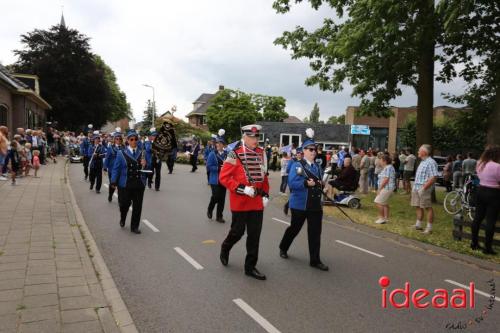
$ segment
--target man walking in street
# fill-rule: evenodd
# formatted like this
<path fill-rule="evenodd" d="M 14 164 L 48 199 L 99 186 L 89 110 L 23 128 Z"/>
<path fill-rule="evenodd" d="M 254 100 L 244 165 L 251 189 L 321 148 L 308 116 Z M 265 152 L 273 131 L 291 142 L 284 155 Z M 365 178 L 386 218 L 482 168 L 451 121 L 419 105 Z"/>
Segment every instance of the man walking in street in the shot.
<path fill-rule="evenodd" d="M 253 124 L 242 127 L 243 135 L 242 140 L 228 155 L 221 170 L 219 178 L 220 183 L 230 191 L 230 206 L 232 213 L 232 221 L 231 228 L 221 247 L 220 258 L 221 262 L 224 266 L 228 265 L 229 254 L 231 249 L 241 238 L 247 229 L 247 235 L 246 245 L 247 251 L 245 262 L 245 274 L 259 280 L 265 280 L 266 276 L 257 270 L 256 266 L 258 257 L 260 237 L 263 219 L 263 211 L 269 200 L 269 186 L 263 148 L 258 147 L 258 143 L 261 126 Z"/>
<path fill-rule="evenodd" d="M 427 213 L 427 226 L 424 233 L 429 235 L 432 231 L 432 226 L 434 215 L 431 199 L 431 194 L 434 187 L 434 184 L 438 175 L 438 166 L 434 159 L 430 158 L 431 150 L 431 145 L 424 144 L 419 149 L 418 156 L 421 160 L 416 172 L 415 179 L 411 195 L 411 206 L 416 207 L 417 220 L 415 226 L 415 230 L 422 230 L 422 223 L 424 216 L 424 209 Z"/>

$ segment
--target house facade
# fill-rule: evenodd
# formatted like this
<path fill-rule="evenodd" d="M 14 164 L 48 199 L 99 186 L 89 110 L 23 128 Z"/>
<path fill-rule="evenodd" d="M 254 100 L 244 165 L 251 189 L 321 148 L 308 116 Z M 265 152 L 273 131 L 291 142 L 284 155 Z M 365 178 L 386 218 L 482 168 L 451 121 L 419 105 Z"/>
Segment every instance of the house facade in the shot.
<path fill-rule="evenodd" d="M 51 107 L 40 95 L 39 82 L 38 77 L 34 75 L 18 74 L 14 74 L 7 70 L 4 66 L 0 65 L 0 126 L 7 126 L 10 130 L 21 127 L 33 129 L 38 128 L 42 128 L 46 126 L 47 112 Z"/>
<path fill-rule="evenodd" d="M 211 103 L 211 100 L 215 97 L 217 93 L 202 93 L 198 98 L 198 99 L 193 102 L 193 109 L 186 117 L 188 118 L 188 122 L 191 126 L 202 129 L 208 130 L 207 119 L 207 115 L 206 117 L 207 110 Z M 219 86 L 219 91 L 225 90 L 223 85 Z"/>

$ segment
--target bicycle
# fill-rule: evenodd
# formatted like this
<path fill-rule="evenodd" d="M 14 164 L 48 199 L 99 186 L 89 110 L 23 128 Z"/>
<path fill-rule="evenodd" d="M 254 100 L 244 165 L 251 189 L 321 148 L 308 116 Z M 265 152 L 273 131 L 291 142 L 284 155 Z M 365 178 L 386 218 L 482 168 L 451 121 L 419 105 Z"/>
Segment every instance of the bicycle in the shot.
<path fill-rule="evenodd" d="M 464 216 L 465 215 L 472 221 L 474 218 L 475 213 L 474 196 L 474 189 L 476 185 L 476 180 L 473 176 L 469 176 L 466 181 L 462 188 L 459 188 L 450 192 L 445 196 L 443 204 L 445 210 L 448 214 L 455 215 L 462 212 L 465 212 Z"/>

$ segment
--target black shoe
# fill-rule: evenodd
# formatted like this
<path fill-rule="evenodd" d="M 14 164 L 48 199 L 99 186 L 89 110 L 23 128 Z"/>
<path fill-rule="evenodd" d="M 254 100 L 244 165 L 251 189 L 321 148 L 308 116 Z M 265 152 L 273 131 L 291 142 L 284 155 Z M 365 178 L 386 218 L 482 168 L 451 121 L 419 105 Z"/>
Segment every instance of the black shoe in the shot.
<path fill-rule="evenodd" d="M 120 220 L 120 226 L 123 228 L 125 225 L 125 220 Z"/>
<path fill-rule="evenodd" d="M 213 215 L 213 213 L 209 210 L 207 210 L 207 215 L 208 219 L 212 219 Z"/>
<path fill-rule="evenodd" d="M 289 210 L 289 206 L 290 205 L 286 204 L 283 209 L 284 214 L 287 215 L 288 215 Z"/>
<path fill-rule="evenodd" d="M 492 255 L 497 255 L 497 251 L 496 253 L 493 249 L 484 249 L 481 251 L 485 254 Z"/>
<path fill-rule="evenodd" d="M 245 274 L 248 276 L 252 277 L 258 280 L 266 280 L 266 276 L 258 271 L 256 268 L 254 268 L 250 270 L 245 270 Z"/>
<path fill-rule="evenodd" d="M 226 221 L 221 217 L 217 218 L 216 217 L 216 221 L 220 223 L 225 223 Z"/>
<path fill-rule="evenodd" d="M 141 231 L 138 229 L 134 229 L 132 230 L 131 231 L 131 232 L 137 234 L 141 234 Z"/>
<path fill-rule="evenodd" d="M 288 259 L 289 258 L 286 251 L 284 251 L 280 249 L 280 257 L 284 259 Z"/>
<path fill-rule="evenodd" d="M 223 265 L 226 266 L 228 265 L 229 252 L 228 252 L 221 250 L 220 255 L 220 260 Z"/>
<path fill-rule="evenodd" d="M 471 243 L 470 247 L 471 247 L 472 250 L 482 250 L 483 248 L 478 244 Z"/>
<path fill-rule="evenodd" d="M 169 171 L 168 174 L 172 174 L 172 171 Z"/>
<path fill-rule="evenodd" d="M 148 182 L 148 188 L 151 189 L 152 188 L 152 184 L 149 184 Z"/>
<path fill-rule="evenodd" d="M 324 263 L 319 263 L 317 264 L 310 264 L 310 266 L 318 269 L 322 271 L 329 271 L 329 267 L 323 264 Z"/>
<path fill-rule="evenodd" d="M 96 190 L 96 193 L 99 194 L 100 194 L 100 190 Z"/>
<path fill-rule="evenodd" d="M 155 188 L 155 191 L 160 191 L 160 189 L 159 188 Z"/>
<path fill-rule="evenodd" d="M 110 193 L 108 196 L 108 202 L 112 202 L 112 197 L 114 196 Z"/>
<path fill-rule="evenodd" d="M 93 190 L 93 185 L 90 185 L 90 190 Z"/>

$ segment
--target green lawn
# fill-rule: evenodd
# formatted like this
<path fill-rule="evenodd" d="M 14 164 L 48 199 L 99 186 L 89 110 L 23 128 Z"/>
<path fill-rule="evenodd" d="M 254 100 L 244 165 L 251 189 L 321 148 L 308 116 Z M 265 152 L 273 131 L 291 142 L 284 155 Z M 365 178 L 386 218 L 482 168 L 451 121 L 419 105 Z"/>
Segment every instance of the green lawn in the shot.
<path fill-rule="evenodd" d="M 416 231 L 413 227 L 416 220 L 415 209 L 410 206 L 410 196 L 405 194 L 394 194 L 390 199 L 390 212 L 389 223 L 383 225 L 379 225 L 374 223 L 378 216 L 376 207 L 373 201 L 375 197 L 375 193 L 370 193 L 366 195 L 359 195 L 361 198 L 362 206 L 359 210 L 342 207 L 355 222 L 375 228 L 388 231 L 402 236 L 438 246 L 457 252 L 467 254 L 496 263 L 500 263 L 500 255 L 493 256 L 489 255 L 485 255 L 479 251 L 474 251 L 469 248 L 470 241 L 466 240 L 459 241 L 455 241 L 452 236 L 453 224 L 452 216 L 445 212 L 442 205 L 445 193 L 444 191 L 436 191 L 437 199 L 438 203 L 434 205 L 435 219 L 433 226 L 433 232 L 429 235 L 424 234 L 420 231 Z M 324 211 L 326 216 L 331 216 L 340 219 L 346 219 L 336 207 L 325 206 Z M 495 238 L 500 240 L 500 235 L 496 233 Z M 480 230 L 480 235 L 484 235 L 484 231 Z M 496 247 L 496 252 L 500 252 L 500 248 Z M 464 229 L 469 233 L 471 230 Z"/>

